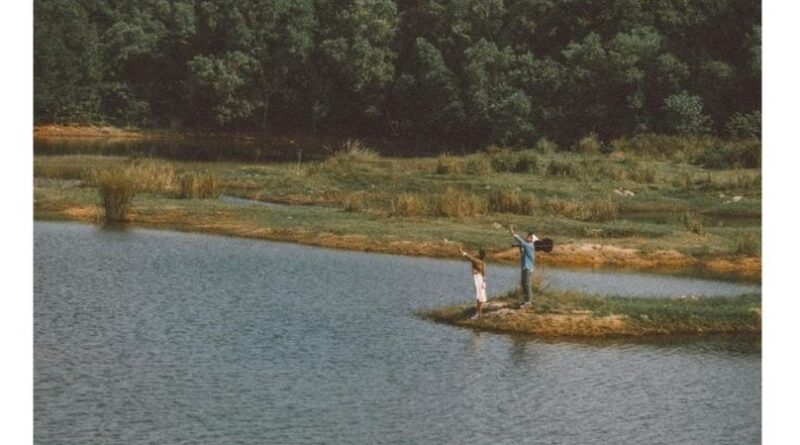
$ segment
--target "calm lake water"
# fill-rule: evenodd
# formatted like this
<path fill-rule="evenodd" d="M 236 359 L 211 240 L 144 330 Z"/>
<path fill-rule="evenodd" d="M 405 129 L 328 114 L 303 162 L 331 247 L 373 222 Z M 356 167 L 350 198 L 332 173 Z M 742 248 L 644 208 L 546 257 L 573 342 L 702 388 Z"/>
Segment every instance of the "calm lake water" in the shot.
<path fill-rule="evenodd" d="M 111 231 L 73 223 L 34 223 L 34 438 L 40 444 L 100 443 L 407 444 L 506 444 L 675 443 L 747 444 L 760 442 L 761 360 L 759 342 L 740 339 L 673 340 L 647 343 L 619 341 L 568 342 L 482 333 L 427 322 L 413 315 L 416 309 L 472 300 L 469 263 L 338 251 L 222 237 L 146 230 Z M 606 274 L 551 270 L 551 285 L 613 293 L 638 285 L 651 294 L 732 294 L 758 290 L 758 286 L 637 274 Z M 492 266 L 489 272 L 490 295 L 511 288 L 518 277 L 514 268 Z"/>

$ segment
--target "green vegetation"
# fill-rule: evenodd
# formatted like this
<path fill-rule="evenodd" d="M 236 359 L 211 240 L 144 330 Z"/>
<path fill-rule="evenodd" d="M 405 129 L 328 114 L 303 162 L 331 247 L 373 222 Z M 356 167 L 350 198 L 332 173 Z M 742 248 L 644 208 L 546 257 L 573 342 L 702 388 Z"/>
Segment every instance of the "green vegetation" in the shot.
<path fill-rule="evenodd" d="M 759 334 L 761 330 L 761 295 L 746 295 L 735 297 L 693 297 L 671 298 L 601 297 L 574 292 L 554 291 L 537 292 L 531 309 L 517 309 L 521 296 L 517 290 L 506 295 L 492 299 L 486 304 L 485 315 L 477 320 L 470 319 L 474 312 L 474 305 L 459 305 L 425 311 L 419 315 L 435 321 L 478 329 L 502 332 L 534 334 L 544 336 L 621 336 L 696 334 Z"/>
<path fill-rule="evenodd" d="M 388 137 L 412 145 L 436 145 L 453 150 L 490 144 L 536 147 L 538 153 L 550 153 L 555 146 L 592 155 L 602 151 L 615 139 L 653 131 L 683 136 L 706 134 L 756 139 L 760 138 L 761 61 L 761 2 L 754 0 L 667 2 L 656 0 L 629 0 L 624 2 L 508 0 L 481 2 L 470 0 L 428 0 L 413 2 L 382 0 L 241 0 L 234 2 L 179 0 L 108 1 L 34 0 L 34 111 L 36 123 L 109 123 L 119 126 L 242 130 L 289 134 L 340 134 Z M 540 169 L 529 161 L 514 164 L 492 159 L 497 172 Z"/>
<path fill-rule="evenodd" d="M 224 233 L 245 234 L 258 233 L 272 239 L 294 240 L 306 233 L 328 233 L 330 238 L 312 241 L 319 244 L 334 243 L 336 247 L 417 254 L 454 255 L 454 246 L 443 240 L 454 241 L 473 248 L 485 247 L 500 260 L 511 261 L 514 256 L 503 256 L 509 242 L 503 228 L 512 223 L 520 227 L 531 226 L 557 241 L 557 250 L 541 259 L 556 264 L 612 265 L 637 268 L 702 267 L 724 259 L 720 272 L 752 277 L 759 277 L 761 177 L 757 169 L 712 170 L 684 161 L 683 148 L 666 147 L 655 157 L 621 145 L 610 154 L 549 153 L 491 148 L 485 152 L 462 156 L 446 156 L 446 163 L 467 166 L 478 159 L 492 164 L 492 159 L 536 159 L 537 169 L 524 172 L 513 171 L 471 173 L 469 168 L 441 172 L 442 158 L 385 158 L 353 140 L 347 150 L 341 147 L 326 161 L 277 163 L 188 162 L 91 156 L 35 156 L 36 217 L 72 218 L 92 214 L 98 195 L 96 173 L 117 168 L 136 170 L 136 199 L 131 203 L 137 224 L 173 225 L 191 230 L 191 223 Z M 220 200 L 197 200 L 221 194 L 290 205 L 279 208 L 237 205 Z M 643 182 L 635 170 L 655 172 Z M 553 166 L 566 166 L 563 174 L 551 175 Z M 629 250 L 602 249 L 598 246 L 610 246 Z"/>

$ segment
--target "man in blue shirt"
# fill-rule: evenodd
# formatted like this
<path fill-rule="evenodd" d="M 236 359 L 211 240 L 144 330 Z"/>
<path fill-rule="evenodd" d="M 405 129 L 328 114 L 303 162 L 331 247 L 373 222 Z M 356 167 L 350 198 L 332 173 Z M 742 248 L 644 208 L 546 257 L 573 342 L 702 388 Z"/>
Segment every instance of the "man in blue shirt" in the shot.
<path fill-rule="evenodd" d="M 535 250 L 534 243 L 537 239 L 532 228 L 528 233 L 524 240 L 514 231 L 513 226 L 509 226 L 509 232 L 516 241 L 515 246 L 519 247 L 521 255 L 521 284 L 524 295 L 524 300 L 521 306 L 523 308 L 531 307 L 532 301 L 532 290 L 531 283 L 535 261 Z"/>

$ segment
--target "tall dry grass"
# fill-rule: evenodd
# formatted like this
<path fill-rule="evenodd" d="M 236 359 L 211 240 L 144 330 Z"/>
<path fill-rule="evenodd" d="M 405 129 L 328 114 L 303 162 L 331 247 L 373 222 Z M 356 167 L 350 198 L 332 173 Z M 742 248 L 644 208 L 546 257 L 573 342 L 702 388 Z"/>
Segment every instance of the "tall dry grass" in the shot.
<path fill-rule="evenodd" d="M 445 191 L 434 197 L 434 206 L 437 215 L 448 217 L 466 217 L 486 213 L 488 205 L 485 199 L 470 193 L 451 188 L 447 188 Z"/>
<path fill-rule="evenodd" d="M 221 193 L 221 185 L 219 179 L 213 173 L 207 172 L 198 173 L 193 172 L 182 175 L 180 179 L 180 191 L 179 196 L 186 199 L 202 199 L 217 198 Z"/>
<path fill-rule="evenodd" d="M 410 217 L 411 216 L 425 216 L 428 212 L 428 206 L 426 200 L 422 198 L 419 194 L 411 193 L 402 193 L 391 200 L 390 204 L 391 206 L 390 212 L 392 216 Z"/>
<path fill-rule="evenodd" d="M 110 222 L 122 222 L 127 221 L 135 195 L 140 191 L 138 175 L 136 169 L 129 167 L 118 167 L 94 172 L 93 179 L 98 188 L 98 192 L 101 206 L 103 210 L 102 216 L 105 221 Z"/>
<path fill-rule="evenodd" d="M 457 157 L 446 154 L 441 154 L 437 159 L 436 170 L 435 170 L 437 174 L 460 174 L 465 168 L 465 164 L 463 160 Z"/>
<path fill-rule="evenodd" d="M 598 221 L 603 221 L 613 219 L 617 217 L 619 212 L 619 208 L 617 204 L 609 198 L 605 198 L 587 201 L 569 200 L 555 198 L 551 198 L 544 203 L 544 209 L 550 213 L 570 219 Z"/>
<path fill-rule="evenodd" d="M 523 194 L 515 190 L 509 190 L 498 191 L 491 192 L 488 199 L 488 208 L 490 212 L 509 213 L 524 215 L 530 215 L 534 213 L 536 202 L 533 194 Z"/>

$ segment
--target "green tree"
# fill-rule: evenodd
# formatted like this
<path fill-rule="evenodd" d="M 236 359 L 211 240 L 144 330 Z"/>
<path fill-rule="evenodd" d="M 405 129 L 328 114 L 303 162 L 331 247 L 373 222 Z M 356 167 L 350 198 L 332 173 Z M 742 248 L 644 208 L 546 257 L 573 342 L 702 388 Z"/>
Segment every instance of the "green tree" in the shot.
<path fill-rule="evenodd" d="M 67 122 L 88 122 L 100 118 L 99 112 L 103 71 L 99 36 L 85 8 L 79 3 L 67 0 L 35 0 L 34 5 L 34 112 L 36 121 Z"/>
<path fill-rule="evenodd" d="M 209 44 L 209 53 L 195 55 L 187 64 L 191 73 L 190 87 L 193 92 L 202 95 L 194 98 L 195 103 L 209 103 L 213 112 L 213 119 L 219 123 L 228 123 L 238 119 L 251 118 L 258 112 L 261 118 L 257 120 L 262 131 L 267 131 L 270 123 L 270 105 L 275 95 L 286 94 L 290 80 L 303 65 L 312 47 L 313 41 L 314 14 L 313 2 L 309 0 L 244 0 L 220 2 L 205 1 L 200 3 L 202 25 L 214 38 Z"/>
<path fill-rule="evenodd" d="M 681 93 L 669 96 L 665 99 L 663 108 L 665 129 L 672 132 L 682 135 L 700 134 L 708 132 L 710 128 L 710 118 L 703 111 L 701 97 L 689 95 L 688 93 Z"/>

